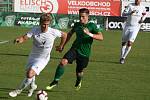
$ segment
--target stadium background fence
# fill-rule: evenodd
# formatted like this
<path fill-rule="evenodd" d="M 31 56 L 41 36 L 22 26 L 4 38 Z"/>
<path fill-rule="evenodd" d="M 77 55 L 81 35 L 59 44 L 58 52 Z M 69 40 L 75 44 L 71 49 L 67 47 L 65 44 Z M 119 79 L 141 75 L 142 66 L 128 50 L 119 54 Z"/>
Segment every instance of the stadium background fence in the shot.
<path fill-rule="evenodd" d="M 39 19 L 40 13 L 36 13 L 28 12 L 30 13 L 24 12 L 14 12 L 14 2 L 17 0 L 0 0 L 0 26 L 14 26 L 29 27 L 39 25 Z M 134 0 L 122 0 L 120 4 L 120 16 L 119 14 L 113 15 L 112 14 L 108 16 L 106 15 L 94 16 L 96 15 L 91 16 L 90 22 L 91 21 L 97 24 L 100 29 L 104 29 L 109 30 L 107 29 L 111 30 L 122 29 L 124 22 L 126 18 L 122 17 L 121 18 L 121 14 L 123 6 L 126 6 L 123 4 L 127 4 L 130 2 L 134 2 Z M 52 25 L 51 26 L 56 28 L 63 29 L 69 28 L 73 26 L 75 22 L 80 21 L 76 19 L 78 18 L 77 14 L 59 14 L 53 13 L 51 15 L 53 19 Z M 142 25 L 141 30 L 146 31 L 150 31 L 150 18 L 147 18 Z M 142 0 L 142 2 L 146 4 L 146 8 L 149 14 L 150 14 L 150 0 Z M 115 1 L 120 1 L 118 0 L 112 0 L 112 2 Z M 101 0 L 104 1 L 108 1 L 106 0 Z M 97 0 L 93 0 L 95 1 Z"/>

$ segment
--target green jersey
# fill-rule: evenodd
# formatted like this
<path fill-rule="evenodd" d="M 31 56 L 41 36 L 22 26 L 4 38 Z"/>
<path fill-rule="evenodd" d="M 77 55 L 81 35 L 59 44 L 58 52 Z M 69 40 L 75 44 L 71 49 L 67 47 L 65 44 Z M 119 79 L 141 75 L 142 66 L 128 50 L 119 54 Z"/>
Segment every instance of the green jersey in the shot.
<path fill-rule="evenodd" d="M 72 30 L 76 33 L 76 38 L 74 42 L 73 43 L 72 48 L 76 49 L 77 51 L 81 56 L 88 57 L 90 56 L 92 41 L 93 43 L 93 38 L 88 35 L 84 33 L 83 29 L 86 28 L 88 28 L 89 32 L 91 32 L 93 34 L 97 34 L 99 31 L 100 33 L 100 31 L 94 23 L 88 23 L 85 25 L 84 25 L 79 22 L 75 23 L 75 24 Z"/>

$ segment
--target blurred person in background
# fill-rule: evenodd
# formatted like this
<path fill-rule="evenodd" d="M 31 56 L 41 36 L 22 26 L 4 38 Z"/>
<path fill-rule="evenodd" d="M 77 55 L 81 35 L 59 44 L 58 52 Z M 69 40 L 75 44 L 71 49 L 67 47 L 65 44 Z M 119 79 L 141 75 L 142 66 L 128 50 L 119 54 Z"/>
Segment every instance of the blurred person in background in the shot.
<path fill-rule="evenodd" d="M 127 56 L 131 49 L 132 45 L 134 42 L 140 29 L 141 23 L 145 20 L 146 16 L 146 11 L 145 7 L 141 5 L 141 0 L 135 0 L 135 3 L 132 3 L 127 6 L 124 11 L 122 15 L 125 16 L 127 16 L 127 19 L 125 25 L 123 29 L 122 36 L 122 44 L 121 51 L 120 64 L 124 64 L 125 62 L 125 60 Z"/>

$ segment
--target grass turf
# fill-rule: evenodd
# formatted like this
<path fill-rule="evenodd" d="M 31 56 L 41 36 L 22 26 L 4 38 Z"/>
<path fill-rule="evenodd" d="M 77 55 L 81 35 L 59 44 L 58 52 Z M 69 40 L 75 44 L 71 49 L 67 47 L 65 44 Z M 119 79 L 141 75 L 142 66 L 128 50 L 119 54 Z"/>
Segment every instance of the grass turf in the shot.
<path fill-rule="evenodd" d="M 121 31 L 106 31 L 103 33 L 104 37 L 104 41 L 94 41 L 92 48 L 92 53 L 88 67 L 84 74 L 84 78 L 81 89 L 80 91 L 75 91 L 74 86 L 76 78 L 75 77 L 75 63 L 66 66 L 65 73 L 61 79 L 58 86 L 51 91 L 47 91 L 49 100 L 104 100 L 149 100 L 150 98 L 150 50 L 150 33 L 146 32 L 140 32 L 128 56 L 126 61 L 124 65 L 119 64 L 120 49 L 121 43 Z M 25 91 L 20 95 L 15 98 L 8 97 L 9 92 L 17 87 L 23 79 L 25 74 L 25 68 L 26 62 L 32 46 L 31 39 L 23 44 L 18 45 L 14 45 L 10 43 L 0 44 L 0 100 L 35 100 L 35 94 L 30 98 L 27 97 L 27 91 Z M 36 83 L 38 84 L 38 90 L 43 89 L 48 85 L 50 81 L 52 81 L 54 76 L 55 70 L 61 58 L 64 54 L 70 47 L 74 39 L 72 39 L 66 46 L 62 53 L 56 52 L 53 48 L 51 55 L 51 60 L 47 66 L 36 79 Z M 13 27 L 0 27 L 0 40 L 11 40 L 18 36 L 22 35 L 28 30 L 27 28 Z M 59 39 L 57 39 L 54 46 L 58 44 Z"/>

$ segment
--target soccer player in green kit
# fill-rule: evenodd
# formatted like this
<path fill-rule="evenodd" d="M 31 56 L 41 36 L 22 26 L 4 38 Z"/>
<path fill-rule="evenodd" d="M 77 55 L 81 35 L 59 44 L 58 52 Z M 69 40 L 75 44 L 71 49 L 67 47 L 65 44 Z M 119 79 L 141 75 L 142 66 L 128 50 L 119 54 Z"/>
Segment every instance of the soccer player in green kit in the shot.
<path fill-rule="evenodd" d="M 85 8 L 83 8 L 79 10 L 79 17 L 80 22 L 76 22 L 70 32 L 68 33 L 66 41 L 64 45 L 68 42 L 73 34 L 76 33 L 76 38 L 72 45 L 72 47 L 70 49 L 64 56 L 61 60 L 60 63 L 57 68 L 56 71 L 54 79 L 50 84 L 50 85 L 45 88 L 48 90 L 50 90 L 57 85 L 60 78 L 64 73 L 64 67 L 68 64 L 72 64 L 73 61 L 76 60 L 76 77 L 77 79 L 75 85 L 75 89 L 78 90 L 81 88 L 81 84 L 83 76 L 83 72 L 87 66 L 89 61 L 90 51 L 91 53 L 91 47 L 93 40 L 93 39 L 98 40 L 103 40 L 103 36 L 99 29 L 97 27 L 94 23 L 89 22 L 89 10 Z"/>

